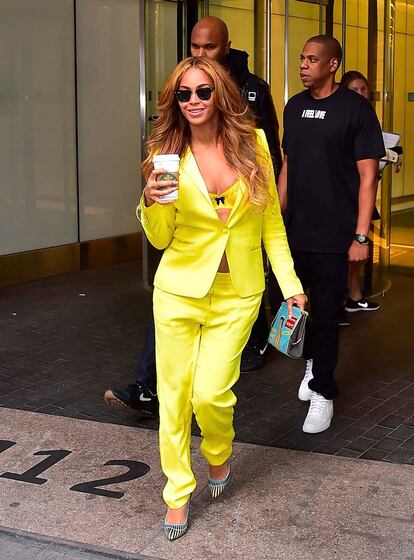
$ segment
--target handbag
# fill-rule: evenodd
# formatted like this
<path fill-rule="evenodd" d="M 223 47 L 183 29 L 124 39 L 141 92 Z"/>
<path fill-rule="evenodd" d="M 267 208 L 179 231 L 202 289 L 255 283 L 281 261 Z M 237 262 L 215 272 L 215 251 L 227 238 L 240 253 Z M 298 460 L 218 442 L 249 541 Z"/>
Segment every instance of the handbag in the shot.
<path fill-rule="evenodd" d="M 291 317 L 289 318 L 287 302 L 282 302 L 279 310 L 272 322 L 270 332 L 268 338 L 268 342 L 278 350 L 289 357 L 298 358 L 302 357 L 304 343 L 305 331 L 305 326 L 308 313 L 293 305 Z"/>

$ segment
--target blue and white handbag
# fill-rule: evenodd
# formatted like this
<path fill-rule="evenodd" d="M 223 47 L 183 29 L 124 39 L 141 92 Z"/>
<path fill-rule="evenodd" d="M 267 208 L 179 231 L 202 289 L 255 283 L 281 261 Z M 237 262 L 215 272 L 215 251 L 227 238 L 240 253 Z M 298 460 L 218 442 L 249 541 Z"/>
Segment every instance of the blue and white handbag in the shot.
<path fill-rule="evenodd" d="M 292 309 L 292 315 L 288 319 L 288 307 L 286 302 L 282 302 L 279 311 L 272 322 L 270 332 L 268 338 L 268 342 L 278 350 L 289 357 L 296 358 L 301 358 L 303 351 L 304 340 L 305 334 L 305 326 L 308 313 L 295 306 Z"/>

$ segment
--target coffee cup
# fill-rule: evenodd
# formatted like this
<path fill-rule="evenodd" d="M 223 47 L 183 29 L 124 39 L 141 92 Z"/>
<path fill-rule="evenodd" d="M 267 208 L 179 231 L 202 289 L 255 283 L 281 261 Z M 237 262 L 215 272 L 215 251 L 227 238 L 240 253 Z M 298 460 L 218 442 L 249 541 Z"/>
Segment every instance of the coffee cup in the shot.
<path fill-rule="evenodd" d="M 158 154 L 153 157 L 154 170 L 161 169 L 164 171 L 157 176 L 157 181 L 172 181 L 170 180 L 178 181 L 178 172 L 179 168 L 180 158 L 178 154 Z M 164 195 L 160 195 L 160 198 L 166 201 L 174 201 L 178 199 L 178 189 L 170 193 Z"/>

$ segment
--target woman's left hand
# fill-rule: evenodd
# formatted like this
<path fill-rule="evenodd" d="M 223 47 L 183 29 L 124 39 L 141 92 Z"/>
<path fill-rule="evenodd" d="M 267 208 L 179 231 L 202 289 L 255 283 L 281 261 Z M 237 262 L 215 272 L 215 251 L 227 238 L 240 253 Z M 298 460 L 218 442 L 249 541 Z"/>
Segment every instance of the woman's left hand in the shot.
<path fill-rule="evenodd" d="M 398 173 L 400 172 L 402 164 L 402 160 L 401 156 L 398 156 L 397 162 L 395 164 L 395 172 Z"/>
<path fill-rule="evenodd" d="M 297 295 L 296 295 L 286 299 L 287 307 L 288 305 L 288 310 L 289 318 L 291 317 L 292 313 L 292 308 L 295 303 L 300 309 L 304 310 L 307 300 L 307 296 L 304 294 L 299 294 Z"/>

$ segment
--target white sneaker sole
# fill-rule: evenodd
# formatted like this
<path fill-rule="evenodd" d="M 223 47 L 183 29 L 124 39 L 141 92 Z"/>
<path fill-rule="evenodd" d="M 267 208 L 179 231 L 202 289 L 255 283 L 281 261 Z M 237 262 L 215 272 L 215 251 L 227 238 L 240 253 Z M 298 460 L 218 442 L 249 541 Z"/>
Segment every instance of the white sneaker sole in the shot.
<path fill-rule="evenodd" d="M 380 307 L 373 309 L 375 308 L 349 308 L 345 307 L 345 310 L 350 313 L 359 312 L 369 312 L 376 311 L 380 309 Z"/>
<path fill-rule="evenodd" d="M 317 429 L 313 429 L 305 428 L 305 426 L 303 426 L 303 432 L 306 433 L 313 434 L 320 433 L 326 430 L 330 427 L 332 418 L 331 420 L 322 427 L 320 427 Z"/>

